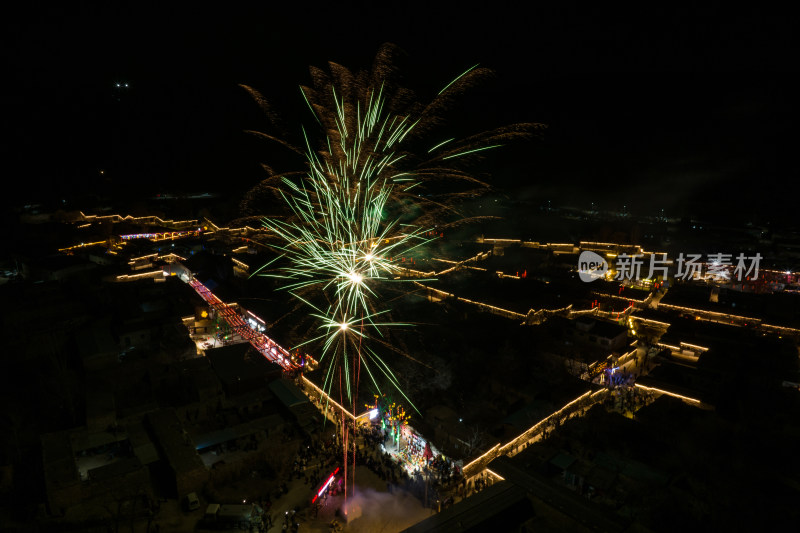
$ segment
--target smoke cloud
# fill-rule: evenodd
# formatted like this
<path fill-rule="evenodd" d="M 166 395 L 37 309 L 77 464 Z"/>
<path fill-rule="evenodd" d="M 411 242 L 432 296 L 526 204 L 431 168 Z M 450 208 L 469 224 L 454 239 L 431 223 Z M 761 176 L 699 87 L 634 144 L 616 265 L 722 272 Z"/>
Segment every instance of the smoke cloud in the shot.
<path fill-rule="evenodd" d="M 391 533 L 401 531 L 432 515 L 432 510 L 424 508 L 420 501 L 406 491 L 395 488 L 393 493 L 379 492 L 370 488 L 363 488 L 357 487 L 355 495 L 348 498 L 347 509 L 348 521 L 346 531 L 357 533 Z"/>

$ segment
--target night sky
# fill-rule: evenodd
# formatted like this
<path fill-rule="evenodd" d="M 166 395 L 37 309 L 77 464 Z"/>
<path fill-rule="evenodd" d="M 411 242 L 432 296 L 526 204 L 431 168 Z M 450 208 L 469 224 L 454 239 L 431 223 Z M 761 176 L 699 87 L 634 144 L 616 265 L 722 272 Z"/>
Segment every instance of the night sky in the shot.
<path fill-rule="evenodd" d="M 533 202 L 587 207 L 592 200 L 602 208 L 647 212 L 663 208 L 675 216 L 687 213 L 792 219 L 790 210 L 799 192 L 796 157 L 798 115 L 797 48 L 789 13 L 758 11 L 678 11 L 654 8 L 639 12 L 603 4 L 588 9 L 512 8 L 498 2 L 484 3 L 480 9 L 407 4 L 395 10 L 362 1 L 332 10 L 305 3 L 294 8 L 201 10 L 201 4 L 133 9 L 71 7 L 21 8 L 4 16 L 5 110 L 8 138 L 4 159 L 18 191 L 3 198 L 12 205 L 45 198 L 72 198 L 88 192 L 229 191 L 237 195 L 259 181 L 261 161 L 280 159 L 279 151 L 242 132 L 268 128 L 260 110 L 238 84 L 249 84 L 264 92 L 282 111 L 284 119 L 297 130 L 311 122 L 296 86 L 309 82 L 308 65 L 323 66 L 328 59 L 352 68 L 367 67 L 381 42 L 396 42 L 407 54 L 402 64 L 408 84 L 423 96 L 432 94 L 475 62 L 495 70 L 496 78 L 470 95 L 454 113 L 453 124 L 475 131 L 512 122 L 539 121 L 550 125 L 544 137 L 493 155 L 488 168 L 496 187 Z"/>

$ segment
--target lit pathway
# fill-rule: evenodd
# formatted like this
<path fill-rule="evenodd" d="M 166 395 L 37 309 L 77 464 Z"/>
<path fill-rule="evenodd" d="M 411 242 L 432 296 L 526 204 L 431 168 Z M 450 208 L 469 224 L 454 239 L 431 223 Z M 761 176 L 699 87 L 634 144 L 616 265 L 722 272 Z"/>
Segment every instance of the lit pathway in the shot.
<path fill-rule="evenodd" d="M 540 441 L 545 433 L 569 419 L 577 416 L 581 416 L 594 405 L 605 400 L 609 393 L 608 389 L 589 391 L 571 401 L 558 410 L 538 422 L 521 434 L 504 445 L 498 444 L 463 467 L 464 477 L 468 479 L 474 476 L 481 474 L 486 470 L 486 466 L 494 459 L 500 456 L 513 456 L 525 449 L 526 445 Z"/>
<path fill-rule="evenodd" d="M 221 301 L 204 285 L 193 277 L 188 282 L 195 290 L 231 327 L 235 333 L 245 339 L 265 357 L 269 360 L 278 364 L 286 370 L 293 370 L 300 366 L 292 361 L 290 353 L 264 334 L 251 328 L 234 307 Z"/>

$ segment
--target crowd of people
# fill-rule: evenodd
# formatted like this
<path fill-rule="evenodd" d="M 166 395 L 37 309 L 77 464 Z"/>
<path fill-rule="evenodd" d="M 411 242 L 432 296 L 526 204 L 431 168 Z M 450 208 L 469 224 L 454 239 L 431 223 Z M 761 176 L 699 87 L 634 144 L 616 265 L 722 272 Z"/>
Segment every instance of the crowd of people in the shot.
<path fill-rule="evenodd" d="M 613 391 L 612 395 L 608 397 L 608 401 L 613 409 L 617 410 L 623 413 L 634 413 L 639 409 L 651 403 L 655 398 L 655 394 L 651 391 L 641 389 L 634 387 L 628 387 L 626 388 L 618 388 Z"/>
<path fill-rule="evenodd" d="M 355 457 L 355 464 L 367 468 L 386 484 L 387 492 L 402 490 L 409 492 L 431 507 L 443 507 L 454 502 L 450 494 L 460 482 L 464 486 L 462 472 L 454 463 L 440 454 L 434 456 L 423 447 L 417 447 L 414 454 L 407 463 L 399 459 L 391 433 L 374 424 L 350 424 L 350 448 Z M 281 516 L 273 518 L 272 502 L 289 492 L 289 488 L 294 480 L 302 480 L 304 485 L 309 486 L 309 494 L 320 490 L 329 477 L 344 461 L 340 426 L 336 425 L 323 431 L 322 435 L 305 439 L 299 447 L 286 478 L 279 480 L 277 487 L 270 495 L 262 497 L 257 503 L 261 511 L 252 525 L 252 530 L 260 532 L 275 531 L 279 525 L 281 531 L 297 531 L 299 518 L 296 508 Z M 340 504 L 334 497 L 344 489 L 341 468 L 333 481 L 309 507 L 307 517 L 317 520 L 323 508 L 328 507 L 331 514 L 339 509 L 330 508 L 331 503 Z M 408 448 L 404 438 L 399 445 L 401 449 Z"/>
<path fill-rule="evenodd" d="M 616 369 L 607 369 L 604 373 L 604 383 L 607 387 L 612 388 L 629 387 L 633 385 L 635 381 L 635 375 L 630 371 L 614 368 Z"/>
<path fill-rule="evenodd" d="M 426 499 L 432 507 L 437 500 L 444 501 L 448 499 L 444 496 L 440 496 L 440 492 L 451 488 L 461 481 L 462 475 L 460 468 L 441 454 L 426 460 L 423 456 L 418 457 L 412 468 L 408 468 L 394 456 L 386 452 L 386 445 L 391 437 L 389 433 L 376 425 L 365 424 L 354 429 L 354 450 L 356 464 L 366 467 L 385 483 L 389 492 L 396 490 L 405 490 L 418 497 L 423 501 Z M 308 474 L 308 483 L 313 487 L 318 487 L 335 467 L 343 461 L 341 444 L 333 437 L 326 440 L 321 440 L 305 445 L 305 449 L 298 457 L 298 468 L 302 470 L 312 457 L 322 458 Z M 340 488 L 335 482 L 328 491 L 322 495 L 320 505 L 325 505 L 328 493 L 334 494 Z M 313 505 L 312 514 L 316 517 L 320 507 Z"/>

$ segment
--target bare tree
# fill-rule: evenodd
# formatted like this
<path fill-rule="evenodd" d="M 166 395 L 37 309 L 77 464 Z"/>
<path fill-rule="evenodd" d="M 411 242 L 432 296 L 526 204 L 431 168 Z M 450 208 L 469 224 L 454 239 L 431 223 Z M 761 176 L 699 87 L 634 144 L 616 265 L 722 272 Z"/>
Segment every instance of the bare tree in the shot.
<path fill-rule="evenodd" d="M 473 427 L 464 443 L 466 456 L 470 457 L 479 452 L 486 443 L 485 433 L 479 428 L 481 427 L 477 425 Z"/>

